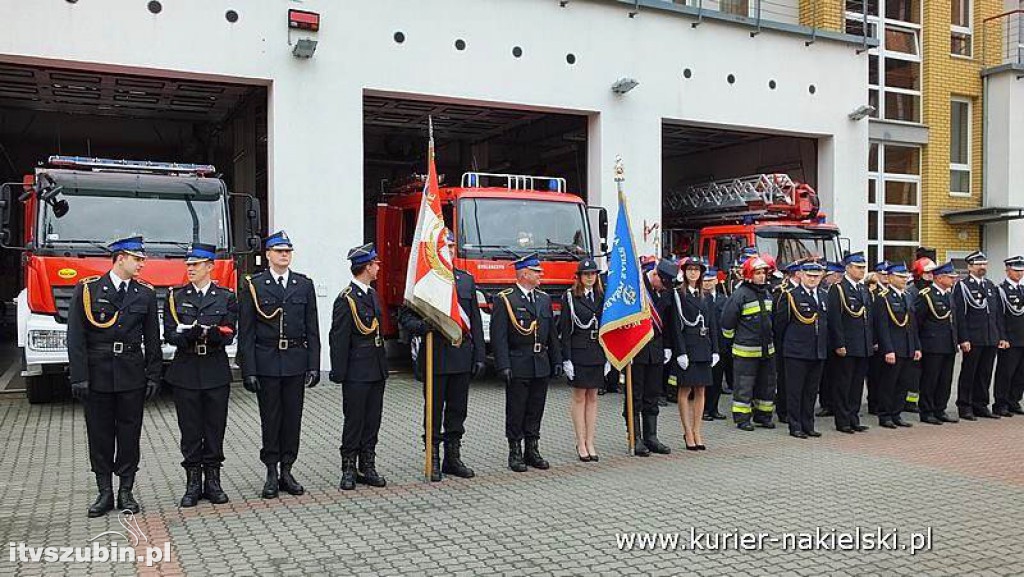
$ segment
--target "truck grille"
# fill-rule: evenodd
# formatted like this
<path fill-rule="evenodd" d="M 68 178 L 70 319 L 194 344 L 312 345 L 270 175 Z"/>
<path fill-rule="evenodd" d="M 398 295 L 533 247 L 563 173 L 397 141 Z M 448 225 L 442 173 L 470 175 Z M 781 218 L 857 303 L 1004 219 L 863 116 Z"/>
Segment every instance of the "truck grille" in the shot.
<path fill-rule="evenodd" d="M 58 287 L 52 287 L 53 296 L 56 307 L 56 321 L 66 324 L 67 320 L 68 312 L 75 288 L 74 286 L 60 286 Z M 167 298 L 168 289 L 164 287 L 156 287 L 158 312 L 162 319 L 164 303 Z"/>

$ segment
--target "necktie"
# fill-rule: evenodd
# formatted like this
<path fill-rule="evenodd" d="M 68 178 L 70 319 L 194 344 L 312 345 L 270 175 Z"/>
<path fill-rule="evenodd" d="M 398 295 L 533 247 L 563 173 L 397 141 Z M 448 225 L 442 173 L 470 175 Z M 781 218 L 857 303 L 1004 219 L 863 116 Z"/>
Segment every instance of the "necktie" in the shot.
<path fill-rule="evenodd" d="M 530 303 L 533 304 L 535 303 L 534 296 L 534 294 L 531 290 L 528 294 L 528 297 L 527 297 Z"/>
<path fill-rule="evenodd" d="M 127 283 L 123 282 L 118 286 L 116 297 L 117 301 L 116 303 L 119 307 L 122 303 L 126 294 L 126 287 Z"/>
<path fill-rule="evenodd" d="M 285 277 L 281 276 L 277 279 L 278 281 L 278 283 L 279 287 L 283 290 L 285 287 L 284 278 Z"/>

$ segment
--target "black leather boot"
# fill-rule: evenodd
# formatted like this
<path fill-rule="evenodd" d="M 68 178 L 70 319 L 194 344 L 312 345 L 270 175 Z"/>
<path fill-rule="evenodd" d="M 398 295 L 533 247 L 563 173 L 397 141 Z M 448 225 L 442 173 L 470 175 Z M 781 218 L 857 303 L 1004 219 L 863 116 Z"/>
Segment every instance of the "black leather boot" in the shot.
<path fill-rule="evenodd" d="M 643 425 L 643 431 L 644 443 L 651 452 L 659 454 L 670 454 L 672 449 L 660 442 L 657 436 L 657 417 L 653 415 L 645 415 L 642 417 Z"/>
<path fill-rule="evenodd" d="M 281 467 L 279 482 L 280 489 L 283 490 L 291 495 L 300 495 L 304 494 L 304 488 L 293 476 L 291 472 L 291 464 L 282 464 Z"/>
<path fill-rule="evenodd" d="M 197 505 L 202 496 L 202 471 L 200 467 L 186 467 L 186 487 L 185 492 L 180 501 L 180 507 L 185 508 L 193 507 Z"/>
<path fill-rule="evenodd" d="M 639 413 L 636 413 L 633 420 L 634 426 L 634 450 L 633 452 L 634 456 L 644 457 L 648 457 L 651 453 L 644 440 L 640 430 L 637 430 L 637 426 L 641 425 L 642 421 Z M 628 427 L 627 429 L 627 435 L 628 433 Z"/>
<path fill-rule="evenodd" d="M 223 490 L 221 485 L 220 476 L 220 467 L 214 466 L 204 466 L 204 485 L 203 496 L 214 504 L 223 504 L 229 502 L 229 498 Z"/>
<path fill-rule="evenodd" d="M 538 439 L 526 439 L 525 444 L 525 451 L 524 458 L 526 465 L 537 469 L 544 470 L 548 469 L 550 466 L 548 462 L 542 457 L 539 451 L 539 443 Z"/>
<path fill-rule="evenodd" d="M 474 471 L 463 463 L 461 459 L 461 440 L 445 441 L 445 454 L 442 469 L 443 473 L 452 475 L 462 478 L 473 478 L 475 475 Z"/>
<path fill-rule="evenodd" d="M 521 442 L 514 440 L 508 440 L 509 447 L 508 466 L 513 472 L 525 472 L 527 469 L 524 459 Z"/>
<path fill-rule="evenodd" d="M 134 497 L 132 492 L 135 478 L 135 473 L 120 477 L 117 499 L 117 506 L 120 511 L 129 511 L 132 513 L 138 513 L 140 510 L 140 506 Z"/>
<path fill-rule="evenodd" d="M 279 496 L 278 473 L 276 464 L 269 464 L 267 468 L 265 483 L 262 490 L 261 497 L 265 499 L 277 498 Z"/>
<path fill-rule="evenodd" d="M 440 443 L 434 443 L 432 449 L 430 482 L 440 482 L 443 478 L 441 466 L 440 451 Z"/>
<path fill-rule="evenodd" d="M 375 468 L 375 453 L 371 451 L 365 451 L 359 454 L 356 483 L 366 484 L 375 487 L 386 487 L 386 479 L 378 474 Z"/>
<path fill-rule="evenodd" d="M 102 516 L 114 509 L 114 498 L 112 486 L 112 479 L 109 473 L 105 474 L 97 473 L 95 475 L 98 492 L 98 494 L 94 502 L 88 509 L 88 517 L 93 518 Z"/>
<path fill-rule="evenodd" d="M 349 491 L 347 490 L 354 490 L 356 486 L 356 459 L 354 456 L 350 457 L 342 456 L 342 474 L 338 489 Z"/>

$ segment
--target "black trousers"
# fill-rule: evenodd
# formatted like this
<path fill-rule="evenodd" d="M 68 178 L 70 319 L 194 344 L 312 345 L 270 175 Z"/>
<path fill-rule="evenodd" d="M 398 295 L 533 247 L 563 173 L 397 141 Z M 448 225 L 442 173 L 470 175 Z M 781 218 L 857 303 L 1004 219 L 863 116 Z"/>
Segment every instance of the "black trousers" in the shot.
<path fill-rule="evenodd" d="M 780 419 L 788 418 L 789 412 L 787 389 L 786 364 L 788 360 L 781 353 L 781 344 L 776 343 L 776 378 L 775 409 L 776 413 Z"/>
<path fill-rule="evenodd" d="M 835 412 L 834 405 L 834 382 L 829 378 L 830 372 L 829 367 L 831 363 L 831 356 L 830 360 L 826 362 L 825 370 L 822 371 L 822 377 L 819 388 L 818 401 L 823 410 Z"/>
<path fill-rule="evenodd" d="M 732 411 L 734 423 L 749 422 L 752 418 L 755 423 L 770 423 L 772 419 L 777 382 L 776 377 L 776 361 L 774 357 L 766 358 L 747 358 L 734 356 L 733 360 L 735 381 L 733 395 Z"/>
<path fill-rule="evenodd" d="M 883 405 L 888 397 L 886 393 L 880 390 L 880 386 L 884 379 L 882 373 L 890 366 L 885 363 L 883 354 L 875 353 L 870 357 L 866 381 L 867 389 L 867 398 L 868 412 L 871 414 L 880 414 Z"/>
<path fill-rule="evenodd" d="M 833 407 L 836 428 L 852 427 L 860 424 L 859 412 L 864 391 L 864 383 L 870 358 L 849 356 L 841 357 L 834 355 L 829 360 L 827 380 L 832 381 Z"/>
<path fill-rule="evenodd" d="M 944 414 L 950 398 L 955 357 L 955 353 L 941 354 L 924 353 L 920 362 L 921 366 L 919 408 L 919 414 L 922 419 L 929 415 L 938 417 Z"/>
<path fill-rule="evenodd" d="M 513 378 L 510 384 L 506 386 L 506 436 L 508 440 L 515 441 L 539 439 L 542 420 L 545 406 L 548 387 L 548 377 L 541 378 Z"/>
<path fill-rule="evenodd" d="M 1024 347 L 1013 347 L 998 351 L 994 391 L 994 410 L 1002 410 L 1020 407 L 1021 398 L 1024 393 Z"/>
<path fill-rule="evenodd" d="M 140 459 L 140 439 L 143 417 L 143 409 L 145 398 L 145 387 L 135 390 L 123 392 L 98 392 L 91 389 L 85 404 L 85 412 L 91 468 L 94 473 L 108 475 L 113 472 L 120 477 L 132 475 L 137 471 Z"/>
<path fill-rule="evenodd" d="M 789 431 L 794 432 L 811 432 L 815 430 L 814 416 L 815 402 L 825 365 L 825 360 L 810 360 L 791 358 L 785 358 L 786 392 L 789 422 Z"/>
<path fill-rule="evenodd" d="M 471 377 L 471 372 L 435 376 L 433 382 L 433 421 L 432 434 L 435 444 L 441 441 L 452 441 L 461 440 L 464 433 L 464 425 L 468 410 L 468 396 Z M 426 394 L 426 383 L 423 387 L 424 399 Z M 426 408 L 424 404 L 424 419 L 426 412 Z M 424 421 L 424 431 L 427 426 Z"/>
<path fill-rule="evenodd" d="M 295 376 L 277 377 L 259 376 L 260 389 L 257 395 L 262 427 L 262 447 L 260 453 L 260 460 L 268 465 L 292 465 L 296 460 L 299 446 L 305 387 L 304 383 L 305 377 L 303 373 Z"/>
<path fill-rule="evenodd" d="M 964 353 L 958 383 L 958 390 L 956 403 L 959 412 L 966 414 L 984 410 L 987 410 L 989 402 L 989 390 L 992 380 L 994 364 L 996 358 L 997 348 L 993 346 L 972 347 L 969 353 Z"/>
<path fill-rule="evenodd" d="M 724 382 L 726 370 L 725 369 L 725 359 L 720 357 L 719 363 L 712 367 L 712 378 L 711 382 L 707 387 L 705 393 L 706 396 L 704 414 L 711 415 L 719 411 L 720 399 L 723 391 L 722 387 Z"/>
<path fill-rule="evenodd" d="M 174 386 L 173 392 L 181 438 L 180 446 L 183 457 L 182 466 L 187 468 L 191 467 L 206 466 L 218 467 L 224 462 L 223 442 L 227 419 L 230 385 L 208 389 L 188 389 Z"/>
<path fill-rule="evenodd" d="M 901 413 L 905 405 L 907 393 L 917 375 L 916 366 L 917 362 L 912 359 L 897 356 L 895 364 L 891 365 L 882 360 L 882 365 L 876 374 L 878 381 L 876 394 L 878 403 L 877 412 L 879 423 L 895 422 L 901 420 Z"/>
<path fill-rule="evenodd" d="M 375 453 L 381 423 L 385 381 L 371 382 L 345 382 L 342 386 L 342 406 L 344 418 L 342 441 L 340 452 L 343 457 L 354 457 L 361 453 Z"/>
<path fill-rule="evenodd" d="M 665 373 L 664 365 L 652 364 L 631 364 L 632 378 L 634 421 L 634 431 L 640 431 L 641 427 L 638 417 L 642 415 L 649 416 L 656 418 L 660 411 L 657 399 L 662 392 L 662 380 Z M 625 390 L 624 389 L 622 417 L 628 418 Z"/>

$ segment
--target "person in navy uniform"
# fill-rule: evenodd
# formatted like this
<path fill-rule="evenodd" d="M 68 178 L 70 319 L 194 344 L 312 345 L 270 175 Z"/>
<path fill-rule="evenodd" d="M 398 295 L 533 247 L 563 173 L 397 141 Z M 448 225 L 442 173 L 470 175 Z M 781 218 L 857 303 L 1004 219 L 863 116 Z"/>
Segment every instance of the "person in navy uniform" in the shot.
<path fill-rule="evenodd" d="M 72 396 L 84 404 L 91 466 L 96 478 L 98 496 L 88 510 L 88 517 L 99 517 L 112 510 L 115 505 L 111 474 L 119 476 L 117 508 L 137 513 L 141 509 L 132 492 L 140 458 L 140 441 L 144 401 L 157 394 L 161 377 L 162 356 L 156 294 L 152 287 L 135 279 L 145 266 L 146 257 L 143 239 L 137 236 L 118 240 L 108 245 L 113 265 L 107 274 L 82 280 L 75 288 L 68 312 L 67 339 Z"/>
<path fill-rule="evenodd" d="M 828 326 L 830 341 L 831 358 L 826 369 L 833 384 L 833 406 L 836 430 L 845 433 L 868 431 L 868 426 L 861 424 L 859 413 L 869 359 L 874 353 L 874 339 L 871 309 L 871 296 L 864 284 L 867 266 L 863 252 L 849 254 L 844 260 L 845 276 L 830 288 L 828 302 Z"/>
<path fill-rule="evenodd" d="M 919 417 L 921 422 L 936 425 L 958 422 L 945 413 L 950 397 L 954 364 L 959 342 L 958 329 L 953 311 L 952 290 L 957 274 L 951 261 L 934 268 L 932 284 L 920 289 L 914 304 L 922 353 L 920 382 Z"/>
<path fill-rule="evenodd" d="M 485 372 L 486 348 L 474 277 L 469 272 L 453 268 L 455 287 L 461 310 L 468 322 L 469 330 L 458 344 L 453 344 L 437 332 L 433 340 L 433 393 L 432 440 L 433 448 L 432 481 L 441 481 L 444 474 L 471 479 L 476 473 L 461 460 L 461 447 L 468 407 L 470 381 L 482 378 Z M 423 382 L 425 396 L 426 350 L 426 335 L 431 326 L 410 308 L 404 306 L 399 313 L 399 324 L 414 337 L 417 352 L 414 371 L 415 378 Z M 440 459 L 440 444 L 443 440 L 445 448 L 444 461 Z"/>
<path fill-rule="evenodd" d="M 880 399 L 885 398 L 885 394 L 879 392 L 878 387 L 881 380 L 881 372 L 886 364 L 883 355 L 877 347 L 870 359 L 866 381 L 868 413 L 872 415 L 878 415 L 881 407 Z M 868 286 L 872 299 L 872 310 L 878 296 L 889 288 L 889 276 L 888 269 L 892 264 L 887 259 L 875 264 L 873 274 L 869 275 Z"/>
<path fill-rule="evenodd" d="M 969 275 L 954 286 L 952 304 L 955 312 L 957 328 L 963 358 L 959 377 L 956 403 L 960 419 L 975 421 L 977 417 L 990 418 L 1000 418 L 989 410 L 989 392 L 997 351 L 1009 347 L 1003 335 L 1003 318 L 996 285 L 986 277 L 988 260 L 982 251 L 975 251 L 966 257 Z"/>
<path fill-rule="evenodd" d="M 342 405 L 344 420 L 341 446 L 342 474 L 339 486 L 340 490 L 354 490 L 357 483 L 378 487 L 386 487 L 386 479 L 377 472 L 375 465 L 376 451 L 383 407 L 383 400 L 388 371 L 386 351 L 380 331 L 382 311 L 379 298 L 372 286 L 381 268 L 375 246 L 371 243 L 350 249 L 347 255 L 353 280 L 334 301 L 330 336 L 331 382 L 342 383 Z"/>
<path fill-rule="evenodd" d="M 683 362 L 672 365 L 672 373 L 676 380 L 678 389 L 677 400 L 686 449 L 691 451 L 706 450 L 702 433 L 702 418 L 705 412 L 705 390 L 712 382 L 712 370 L 719 362 L 717 310 L 709 295 L 702 288 L 705 272 L 707 268 L 706 262 L 698 258 L 683 258 L 680 264 L 684 283 L 672 293 L 678 317 L 674 320 L 682 331 L 681 350 Z"/>
<path fill-rule="evenodd" d="M 605 375 L 610 369 L 604 350 L 598 339 L 604 295 L 598 276 L 599 269 L 595 260 L 588 256 L 579 262 L 573 286 L 561 296 L 561 312 L 558 321 L 564 372 L 572 389 L 570 412 L 575 433 L 577 457 L 584 462 L 599 461 L 595 445 L 597 412 L 597 391 L 605 385 Z"/>
<path fill-rule="evenodd" d="M 245 389 L 257 394 L 262 428 L 262 446 L 259 457 L 266 467 L 266 477 L 262 492 L 262 498 L 276 498 L 281 490 L 293 495 L 303 495 L 304 489 L 291 473 L 298 455 L 305 389 L 318 385 L 321 348 L 315 288 L 311 279 L 290 269 L 293 252 L 293 243 L 284 231 L 279 231 L 266 238 L 265 247 L 269 268 L 246 279 L 242 284 L 239 297 L 238 354 Z"/>
<path fill-rule="evenodd" d="M 789 435 L 802 439 L 822 436 L 815 428 L 814 415 L 815 400 L 828 356 L 828 292 L 819 285 L 825 273 L 824 265 L 815 261 L 807 261 L 799 264 L 798 285 L 787 290 L 777 303 L 773 312 L 773 328 L 782 348 L 785 366 Z"/>
<path fill-rule="evenodd" d="M 785 359 L 783 347 L 784 343 L 779 327 L 773 323 L 776 366 L 776 378 L 775 411 L 780 423 L 788 423 L 788 404 L 785 371 Z M 789 291 L 800 286 L 803 260 L 795 260 L 782 269 L 784 276 L 783 280 L 772 290 L 773 298 L 773 311 L 777 311 L 784 302 Z"/>
<path fill-rule="evenodd" d="M 515 472 L 525 472 L 528 466 L 542 470 L 550 467 L 539 451 L 540 428 L 546 401 L 549 377 L 560 377 L 563 373 L 561 349 L 556 328 L 550 296 L 538 288 L 543 271 L 537 253 L 532 253 L 514 261 L 516 286 L 500 292 L 494 297 L 490 333 L 497 371 L 506 385 L 506 436 L 509 444 L 508 467 Z"/>
<path fill-rule="evenodd" d="M 993 413 L 1003 417 L 1011 417 L 1015 414 L 1024 415 L 1024 410 L 1021 406 L 1021 399 L 1024 394 L 1024 289 L 1021 285 L 1021 281 L 1024 276 L 1024 256 L 1014 256 L 1004 260 L 1006 278 L 998 286 L 999 302 L 1003 317 L 1004 339 L 1007 345 L 999 350 L 995 379 Z"/>
<path fill-rule="evenodd" d="M 901 413 L 904 407 L 907 392 L 917 377 L 917 372 L 914 365 L 920 361 L 922 354 L 916 318 L 905 291 L 909 280 L 910 274 L 904 263 L 890 263 L 885 271 L 889 281 L 886 288 L 879 288 L 875 295 L 873 309 L 874 323 L 878 344 L 878 352 L 883 364 L 875 375 L 878 380 L 876 393 L 878 402 L 877 411 L 880 426 L 884 428 L 908 427 L 912 425 L 901 418 Z"/>
<path fill-rule="evenodd" d="M 164 339 L 177 349 L 165 375 L 166 382 L 172 386 L 181 438 L 182 464 L 186 472 L 186 490 L 180 502 L 180 507 L 195 507 L 203 497 L 215 504 L 227 503 L 229 499 L 221 486 L 220 471 L 224 458 L 223 446 L 232 373 L 225 347 L 234 340 L 238 308 L 235 294 L 226 288 L 215 286 L 211 279 L 217 246 L 195 242 L 187 251 L 185 261 L 189 283 L 170 290 L 163 312 Z"/>
<path fill-rule="evenodd" d="M 731 390 L 732 378 L 732 366 L 730 356 L 731 345 L 723 336 L 720 330 L 716 330 L 715 337 L 718 341 L 719 362 L 712 366 L 712 377 L 711 384 L 707 387 L 704 414 L 702 418 L 704 421 L 723 420 L 727 418 L 719 409 L 721 395 L 727 385 Z M 704 273 L 703 282 L 703 290 L 714 308 L 713 315 L 717 325 L 728 297 L 719 290 L 718 268 L 710 265 Z"/>

